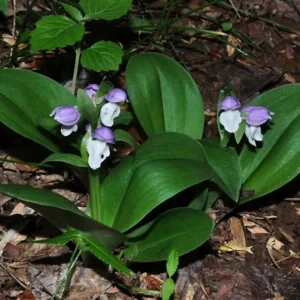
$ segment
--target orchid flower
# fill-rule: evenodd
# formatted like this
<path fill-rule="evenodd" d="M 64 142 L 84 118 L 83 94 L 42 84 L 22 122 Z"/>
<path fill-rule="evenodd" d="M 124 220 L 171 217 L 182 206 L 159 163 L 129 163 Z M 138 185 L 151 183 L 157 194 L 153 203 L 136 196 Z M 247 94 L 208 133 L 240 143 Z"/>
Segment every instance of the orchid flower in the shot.
<path fill-rule="evenodd" d="M 250 106 L 243 108 L 241 111 L 247 113 L 245 117 L 246 123 L 246 127 L 245 134 L 250 144 L 256 147 L 256 141 L 261 141 L 263 140 L 263 136 L 261 132 L 261 128 L 260 126 L 268 121 L 274 113 L 270 111 L 264 107 L 254 106 Z"/>
<path fill-rule="evenodd" d="M 113 125 L 113 120 L 120 115 L 121 110 L 118 104 L 116 103 L 127 101 L 127 94 L 122 90 L 118 88 L 116 88 L 112 90 L 104 97 L 108 102 L 102 106 L 100 113 L 100 118 L 103 125 L 110 127 Z"/>
<path fill-rule="evenodd" d="M 220 103 L 219 108 L 224 111 L 220 114 L 220 122 L 224 127 L 226 131 L 230 133 L 234 133 L 238 130 L 239 126 L 239 125 L 242 121 L 242 118 L 239 110 L 238 109 L 241 105 L 239 101 L 234 97 L 230 96 L 228 96 L 224 98 L 224 100 Z"/>
<path fill-rule="evenodd" d="M 109 128 L 105 126 L 104 126 L 97 128 L 93 134 L 89 139 L 87 143 L 87 151 L 89 155 L 88 162 L 90 168 L 95 169 L 93 170 L 100 168 L 101 164 L 110 154 L 110 150 L 108 144 L 114 144 L 115 142 L 115 137 L 113 131 Z"/>
<path fill-rule="evenodd" d="M 95 101 L 96 96 L 98 89 L 99 91 L 99 85 L 97 84 L 89 84 L 84 90 L 89 97 L 93 100 L 94 103 Z"/>
<path fill-rule="evenodd" d="M 76 107 L 70 106 L 59 106 L 61 107 L 57 107 L 55 110 L 54 109 L 50 115 L 51 117 L 54 116 L 54 119 L 60 123 L 61 124 L 62 124 L 61 128 L 61 132 L 63 136 L 69 136 L 72 132 L 76 132 L 78 129 L 77 123 L 80 119 L 80 115 L 77 110 Z"/>

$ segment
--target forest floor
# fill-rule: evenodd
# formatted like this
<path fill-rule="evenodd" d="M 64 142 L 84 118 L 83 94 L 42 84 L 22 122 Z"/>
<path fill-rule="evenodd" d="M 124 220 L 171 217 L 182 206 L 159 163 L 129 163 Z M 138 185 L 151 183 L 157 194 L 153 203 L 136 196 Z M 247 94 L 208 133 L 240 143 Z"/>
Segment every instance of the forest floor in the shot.
<path fill-rule="evenodd" d="M 193 300 L 203 299 L 220 300 L 228 299 L 295 300 L 300 299 L 300 192 L 299 177 L 284 188 L 239 209 L 219 224 L 211 239 L 199 249 L 182 258 L 176 280 L 176 291 L 180 299 Z M 180 32 L 180 42 L 176 43 L 176 52 L 164 47 L 163 53 L 171 56 L 184 65 L 192 75 L 199 87 L 204 101 L 206 118 L 205 129 L 205 137 L 217 136 L 216 113 L 218 93 L 221 88 L 231 83 L 236 94 L 242 103 L 246 103 L 262 92 L 283 84 L 300 82 L 300 1 L 280 1 L 246 0 L 233 2 L 238 11 L 221 5 L 207 7 L 205 13 L 216 19 L 220 18 L 230 20 L 236 31 L 244 34 L 252 42 L 247 45 L 231 34 L 227 38 L 250 55 L 245 56 L 230 46 L 219 42 L 208 36 L 199 36 L 189 31 Z M 57 234 L 57 230 L 43 218 L 29 208 L 9 197 L 0 195 L 0 299 L 48 299 L 58 285 L 66 270 L 72 249 L 67 246 L 55 246 L 31 244 L 26 242 L 38 237 L 52 236 Z M 45 187 L 63 195 L 80 207 L 84 207 L 87 200 L 87 194 L 74 176 L 60 169 L 47 170 L 27 165 L 5 162 L 0 165 L 0 184 L 10 183 L 27 184 L 34 187 Z M 130 293 L 113 284 L 108 275 L 79 265 L 73 275 L 67 299 L 154 299 Z M 1 138 L 0 157 L 33 161 L 44 158 L 44 152 L 19 136 L 0 125 Z M 160 288 L 165 275 L 165 265 L 160 264 L 138 266 L 130 266 L 133 270 L 139 269 L 135 277 L 126 283 L 132 286 L 156 290 Z M 252 246 L 252 254 L 242 251 L 219 253 L 218 248 L 233 239 L 237 239 L 247 246 Z M 53 57 L 51 61 L 51 69 L 46 61 L 39 71 L 61 80 L 62 67 L 61 58 Z M 180 20 L 181 24 L 196 28 L 211 29 L 212 23 L 202 19 L 196 13 Z M 217 220 L 229 210 L 220 199 L 209 213 Z M 154 2 L 145 9 L 158 15 L 162 8 L 161 2 Z M 124 72 L 118 72 L 119 83 L 124 85 Z M 189 1 L 190 8 L 195 8 L 201 1 Z M 150 45 L 147 49 L 157 51 L 156 47 Z M 275 21 L 282 26 L 274 26 Z M 4 48 L 1 41 L 0 50 Z"/>

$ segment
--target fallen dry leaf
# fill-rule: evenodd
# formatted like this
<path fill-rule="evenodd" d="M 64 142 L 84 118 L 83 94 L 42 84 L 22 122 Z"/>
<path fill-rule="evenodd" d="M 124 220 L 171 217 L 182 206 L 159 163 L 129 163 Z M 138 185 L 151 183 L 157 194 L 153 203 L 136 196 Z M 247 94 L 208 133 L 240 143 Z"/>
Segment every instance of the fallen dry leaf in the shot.
<path fill-rule="evenodd" d="M 240 46 L 241 42 L 242 41 L 234 36 L 230 35 L 228 37 L 228 42 L 235 46 Z M 235 52 L 235 48 L 229 45 L 227 45 L 226 48 L 227 52 L 229 57 L 233 55 Z"/>
<path fill-rule="evenodd" d="M 235 217 L 231 217 L 229 221 L 230 221 L 230 229 L 233 237 L 233 241 L 234 239 L 238 245 L 245 248 L 246 246 L 246 239 L 245 237 L 243 228 L 239 219 Z M 238 251 L 239 255 L 244 255 L 247 253 L 244 251 Z"/>
<path fill-rule="evenodd" d="M 220 253 L 236 251 L 245 251 L 251 254 L 255 254 L 251 251 L 252 246 L 247 247 L 243 247 L 238 244 L 237 241 L 233 240 L 230 241 L 224 245 L 220 246 L 218 252 Z"/>

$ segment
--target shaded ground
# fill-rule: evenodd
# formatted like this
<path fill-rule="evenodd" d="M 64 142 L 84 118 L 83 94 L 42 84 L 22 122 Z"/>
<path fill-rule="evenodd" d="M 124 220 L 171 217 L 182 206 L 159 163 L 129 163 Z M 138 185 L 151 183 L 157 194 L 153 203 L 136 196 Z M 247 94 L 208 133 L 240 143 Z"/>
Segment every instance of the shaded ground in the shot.
<path fill-rule="evenodd" d="M 274 193 L 267 198 L 258 200 L 245 207 L 220 224 L 211 239 L 205 246 L 183 258 L 177 277 L 176 290 L 181 299 L 275 299 L 300 299 L 300 223 L 299 178 L 295 180 L 279 192 Z M 245 43 L 235 40 L 233 36 L 226 37 L 250 53 L 249 57 L 243 56 L 232 48 L 216 42 L 209 37 L 201 38 L 189 32 L 180 33 L 182 41 L 176 44 L 177 55 L 166 48 L 165 53 L 179 59 L 188 69 L 198 84 L 205 103 L 206 115 L 205 133 L 207 137 L 216 135 L 215 115 L 218 93 L 221 88 L 231 82 L 237 95 L 244 104 L 260 93 L 278 85 L 300 81 L 300 35 L 273 26 L 269 21 L 273 20 L 293 30 L 300 30 L 300 1 L 257 1 L 233 1 L 236 7 L 242 9 L 244 13 L 237 14 L 234 10 L 221 6 L 207 8 L 206 13 L 212 17 L 232 21 L 236 30 L 248 36 L 253 44 L 245 48 Z M 63 276 L 72 249 L 68 247 L 52 247 L 23 243 L 36 237 L 56 235 L 56 231 L 47 221 L 35 215 L 33 211 L 6 196 L 0 196 L 1 217 L 0 222 L 0 251 L 2 255 L 0 262 L 0 299 L 36 299 L 48 299 Z M 46 171 L 28 166 L 3 163 L 0 169 L 0 184 L 11 183 L 27 184 L 37 187 L 46 187 L 62 194 L 81 207 L 85 206 L 87 196 L 75 177 L 71 174 L 66 181 L 61 170 Z M 78 267 L 71 282 L 69 299 L 133 299 L 97 272 L 82 267 Z M 158 290 L 164 278 L 164 265 L 138 266 L 147 273 L 138 274 L 127 283 L 134 286 Z M 0 148 L 0 157 L 11 156 L 24 159 L 20 150 L 29 154 L 32 147 L 26 140 L 17 139 L 8 131 L 0 126 L 2 141 Z M 218 248 L 234 238 L 244 240 L 245 246 L 252 246 L 253 255 L 241 251 L 218 253 Z M 196 28 L 216 29 L 210 22 L 201 20 L 197 14 L 193 14 L 187 19 L 181 19 L 183 23 Z M 210 214 L 217 220 L 229 210 L 218 201 Z M 146 8 L 156 15 L 163 9 L 160 3 L 155 2 Z M 188 45 L 197 45 L 208 51 L 208 55 L 192 49 Z M 50 74 L 58 72 L 61 61 L 55 58 L 57 66 L 51 69 Z M 190 1 L 189 5 L 192 9 L 205 1 Z M 32 160 L 36 155 L 35 151 L 27 160 Z M 123 82 L 123 74 L 119 74 L 119 82 Z M 245 14 L 256 16 L 251 18 Z M 135 300 L 141 296 L 133 296 Z M 22 149 L 18 146 L 22 142 Z"/>

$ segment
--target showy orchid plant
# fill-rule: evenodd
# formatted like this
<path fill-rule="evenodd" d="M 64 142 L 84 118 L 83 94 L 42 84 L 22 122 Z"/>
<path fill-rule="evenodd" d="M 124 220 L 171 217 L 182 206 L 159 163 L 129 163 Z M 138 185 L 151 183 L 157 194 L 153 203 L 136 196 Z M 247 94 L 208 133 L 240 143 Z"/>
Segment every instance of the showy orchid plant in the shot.
<path fill-rule="evenodd" d="M 80 0 L 78 6 L 61 3 L 69 17 L 62 15 L 42 17 L 31 35 L 32 51 L 46 50 L 75 44 L 75 65 L 71 92 L 55 81 L 42 75 L 25 70 L 7 69 L 0 70 L 0 121 L 8 127 L 52 152 L 42 163 L 63 163 L 70 167 L 83 183 L 87 177 L 89 198 L 86 214 L 64 197 L 50 191 L 21 185 L 0 185 L 0 192 L 20 200 L 47 218 L 62 231 L 61 235 L 41 242 L 45 243 L 64 244 L 73 240 L 78 254 L 88 252 L 125 274 L 131 275 L 125 261 L 149 262 L 166 260 L 173 250 L 180 256 L 202 245 L 210 236 L 214 228 L 214 221 L 207 212 L 217 199 L 225 195 L 230 198 L 235 206 L 265 195 L 279 188 L 294 178 L 300 171 L 299 135 L 300 117 L 300 85 L 294 84 L 279 87 L 261 95 L 251 101 L 248 106 L 242 107 L 239 101 L 225 89 L 220 92 L 217 123 L 221 137 L 203 139 L 204 119 L 204 107 L 198 87 L 188 72 L 172 58 L 156 53 L 147 53 L 131 56 L 126 69 L 126 92 L 106 81 L 90 84 L 83 90 L 76 88 L 76 80 L 80 63 L 83 67 L 97 71 L 117 70 L 122 58 L 122 49 L 116 44 L 106 41 L 100 41 L 88 48 L 81 49 L 85 23 L 93 19 L 113 20 L 123 16 L 131 7 L 131 0 L 118 0 L 118 7 L 111 6 L 112 1 L 92 0 Z M 140 144 L 125 130 L 133 118 L 132 109 L 143 131 L 144 141 Z M 117 164 L 109 159 L 112 149 L 118 151 L 121 142 L 130 144 L 132 152 Z M 180 205 L 174 208 L 173 197 L 189 189 L 188 193 L 182 197 Z M 41 39 L 41 34 L 45 28 L 52 33 Z M 128 102 L 129 109 L 120 108 L 120 103 Z M 74 30 L 67 34 L 72 25 Z"/>

